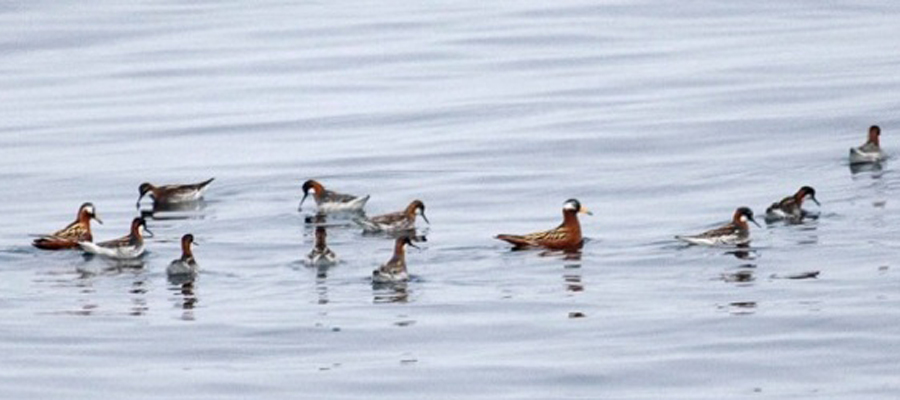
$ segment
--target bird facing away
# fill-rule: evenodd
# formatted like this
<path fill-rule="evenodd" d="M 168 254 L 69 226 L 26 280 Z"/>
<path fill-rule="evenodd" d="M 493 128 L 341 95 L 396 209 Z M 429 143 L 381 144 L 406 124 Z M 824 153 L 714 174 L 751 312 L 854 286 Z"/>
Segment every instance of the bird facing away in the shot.
<path fill-rule="evenodd" d="M 392 258 L 373 272 L 373 283 L 380 283 L 405 282 L 409 279 L 405 257 L 405 246 L 408 245 L 417 248 L 412 242 L 410 236 L 402 236 L 395 240 L 394 252 Z"/>
<path fill-rule="evenodd" d="M 880 144 L 880 138 L 881 130 L 879 126 L 874 125 L 869 128 L 867 142 L 860 146 L 850 149 L 849 159 L 851 164 L 877 163 L 882 161 L 886 158 L 886 154 L 882 150 Z"/>
<path fill-rule="evenodd" d="M 314 266 L 327 266 L 335 264 L 337 260 L 336 254 L 327 246 L 326 241 L 327 234 L 324 226 L 317 226 L 315 230 L 315 243 L 314 247 L 307 256 L 308 264 Z"/>

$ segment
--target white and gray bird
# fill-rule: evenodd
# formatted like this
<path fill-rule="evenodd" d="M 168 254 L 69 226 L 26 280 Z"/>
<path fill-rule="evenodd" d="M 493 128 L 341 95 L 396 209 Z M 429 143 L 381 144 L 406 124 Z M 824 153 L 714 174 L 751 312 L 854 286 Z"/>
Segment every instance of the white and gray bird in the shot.
<path fill-rule="evenodd" d="M 145 250 L 144 237 L 145 233 L 152 237 L 153 233 L 146 226 L 145 218 L 137 217 L 132 222 L 129 235 L 114 240 L 97 243 L 88 242 L 86 241 L 78 242 L 78 244 L 85 252 L 118 260 L 128 260 L 137 258 L 143 255 Z"/>

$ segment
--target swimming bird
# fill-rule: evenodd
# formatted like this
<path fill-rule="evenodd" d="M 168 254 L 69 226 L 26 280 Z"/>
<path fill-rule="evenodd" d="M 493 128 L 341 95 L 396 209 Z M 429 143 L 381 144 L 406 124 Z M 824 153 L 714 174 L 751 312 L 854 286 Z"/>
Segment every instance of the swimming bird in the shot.
<path fill-rule="evenodd" d="M 405 258 L 405 246 L 408 245 L 417 248 L 413 243 L 409 236 L 403 236 L 397 238 L 395 242 L 394 251 L 392 258 L 378 269 L 373 271 L 373 283 L 381 283 L 404 282 L 409 281 L 409 275 L 407 269 Z"/>
<path fill-rule="evenodd" d="M 322 184 L 314 180 L 307 180 L 303 185 L 303 191 L 304 195 L 300 203 L 300 208 L 312 190 L 313 196 L 320 212 L 326 213 L 333 212 L 358 212 L 362 210 L 370 197 L 369 195 L 361 197 L 345 194 L 338 193 L 325 189 Z"/>
<path fill-rule="evenodd" d="M 211 178 L 202 182 L 193 184 L 173 185 L 155 186 L 149 183 L 142 183 L 139 187 L 139 197 L 137 201 L 137 207 L 140 208 L 140 203 L 143 197 L 149 193 L 154 202 L 154 205 L 168 205 L 193 202 L 201 200 L 208 186 L 215 178 Z"/>
<path fill-rule="evenodd" d="M 50 250 L 54 250 L 78 248 L 78 242 L 89 242 L 93 240 L 91 231 L 90 220 L 93 219 L 101 224 L 103 223 L 96 213 L 94 205 L 88 202 L 80 205 L 76 220 L 64 228 L 51 234 L 35 239 L 32 244 L 39 249 Z"/>
<path fill-rule="evenodd" d="M 414 200 L 407 206 L 405 210 L 387 214 L 376 216 L 369 218 L 364 217 L 354 220 L 363 227 L 364 231 L 369 233 L 380 232 L 386 232 L 391 233 L 415 230 L 415 225 L 417 214 L 421 215 L 426 223 L 430 223 L 425 215 L 425 204 L 420 200 Z"/>
<path fill-rule="evenodd" d="M 327 233 L 325 227 L 321 226 L 317 226 L 315 232 L 315 246 L 307 256 L 308 264 L 312 266 L 327 266 L 335 264 L 337 262 L 337 258 L 335 254 L 331 249 L 327 247 L 326 240 Z"/>
<path fill-rule="evenodd" d="M 886 154 L 882 150 L 880 146 L 880 137 L 881 131 L 878 125 L 874 125 L 869 128 L 868 139 L 866 143 L 861 146 L 855 148 L 851 148 L 849 158 L 851 164 L 874 163 L 880 162 L 886 158 Z"/>
<path fill-rule="evenodd" d="M 166 272 L 168 276 L 191 276 L 197 274 L 199 267 L 194 258 L 192 250 L 192 246 L 197 244 L 194 241 L 194 236 L 191 234 L 186 234 L 182 236 L 181 242 L 182 254 L 180 258 L 172 261 L 167 268 Z"/>
<path fill-rule="evenodd" d="M 137 217 L 132 222 L 129 235 L 113 240 L 99 243 L 85 242 L 78 242 L 82 249 L 89 253 L 103 256 L 114 259 L 121 260 L 135 259 L 141 256 L 145 252 L 144 235 L 145 231 L 151 238 L 154 234 L 147 229 L 145 218 Z"/>
<path fill-rule="evenodd" d="M 769 222 L 786 219 L 794 221 L 799 221 L 808 215 L 808 212 L 802 209 L 803 202 L 808 198 L 818 205 L 821 205 L 815 196 L 816 192 L 815 189 L 809 186 L 803 186 L 794 195 L 786 197 L 780 201 L 774 203 L 766 209 L 766 221 Z"/>
<path fill-rule="evenodd" d="M 550 230 L 523 235 L 500 234 L 495 238 L 506 241 L 514 245 L 513 250 L 537 247 L 553 250 L 577 250 L 582 246 L 583 242 L 581 229 L 577 214 L 581 214 L 594 215 L 586 208 L 581 206 L 580 202 L 575 199 L 568 199 L 563 206 L 563 222 L 556 228 Z"/>
<path fill-rule="evenodd" d="M 749 235 L 749 228 L 748 221 L 752 222 L 758 226 L 761 226 L 755 221 L 753 211 L 747 207 L 739 207 L 735 212 L 731 222 L 719 228 L 708 231 L 697 235 L 687 236 L 675 236 L 676 239 L 692 244 L 699 245 L 745 245 L 750 242 Z"/>

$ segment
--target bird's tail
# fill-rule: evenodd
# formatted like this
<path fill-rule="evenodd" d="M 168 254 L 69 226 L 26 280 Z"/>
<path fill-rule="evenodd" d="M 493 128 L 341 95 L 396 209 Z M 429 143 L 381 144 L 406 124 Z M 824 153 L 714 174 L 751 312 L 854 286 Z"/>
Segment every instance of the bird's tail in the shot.
<path fill-rule="evenodd" d="M 380 230 L 377 225 L 376 225 L 367 218 L 363 216 L 353 218 L 353 221 L 358 225 L 363 228 L 364 231 L 370 232 L 374 232 Z"/>
<path fill-rule="evenodd" d="M 204 188 L 216 179 L 213 177 L 209 179 L 198 184 L 199 188 Z"/>
<path fill-rule="evenodd" d="M 517 248 L 520 248 L 533 246 L 533 243 L 522 236 L 519 235 L 501 234 L 494 238 L 505 241 L 512 244 Z"/>
<path fill-rule="evenodd" d="M 45 250 L 57 250 L 66 249 L 77 248 L 77 244 L 75 242 L 68 240 L 54 237 L 50 236 L 46 236 L 35 239 L 32 244 L 34 247 Z"/>

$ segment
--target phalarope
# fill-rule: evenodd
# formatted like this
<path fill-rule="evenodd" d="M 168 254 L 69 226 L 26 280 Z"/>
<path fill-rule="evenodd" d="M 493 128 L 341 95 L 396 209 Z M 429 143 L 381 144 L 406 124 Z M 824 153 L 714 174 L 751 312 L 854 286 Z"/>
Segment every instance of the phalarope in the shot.
<path fill-rule="evenodd" d="M 182 254 L 180 258 L 172 261 L 167 268 L 166 272 L 168 276 L 179 276 L 196 275 L 199 269 L 199 267 L 194 258 L 192 250 L 192 246 L 197 244 L 194 241 L 194 236 L 191 234 L 184 234 L 181 241 Z"/>
<path fill-rule="evenodd" d="M 753 211 L 747 207 L 740 207 L 735 212 L 731 222 L 719 228 L 708 231 L 697 235 L 687 236 L 676 236 L 675 238 L 691 244 L 700 245 L 744 245 L 750 242 L 748 221 L 752 222 L 758 226 L 761 226 L 755 221 Z"/>
<path fill-rule="evenodd" d="M 173 185 L 155 186 L 149 183 L 142 183 L 139 187 L 139 197 L 136 205 L 140 209 L 140 203 L 144 196 L 149 193 L 154 202 L 154 205 L 167 205 L 193 202 L 201 200 L 208 186 L 215 178 L 211 178 L 202 182 L 193 184 Z"/>
<path fill-rule="evenodd" d="M 312 266 L 327 266 L 335 264 L 337 262 L 337 258 L 334 252 L 326 245 L 326 237 L 327 235 L 325 227 L 321 226 L 317 226 L 315 230 L 315 246 L 307 256 L 308 264 Z"/>
<path fill-rule="evenodd" d="M 505 234 L 497 235 L 495 238 L 506 241 L 514 245 L 514 250 L 536 247 L 546 248 L 552 250 L 574 250 L 582 247 L 583 241 L 581 229 L 577 214 L 581 214 L 594 215 L 586 208 L 581 206 L 579 201 L 575 199 L 569 199 L 564 203 L 563 210 L 563 222 L 555 229 L 523 235 L 515 235 Z"/>
<path fill-rule="evenodd" d="M 54 250 L 78 248 L 78 242 L 89 242 L 93 240 L 91 231 L 90 220 L 93 219 L 102 224 L 102 220 L 97 216 L 94 205 L 88 202 L 81 205 L 77 214 L 76 220 L 64 228 L 51 234 L 38 238 L 33 241 L 33 246 L 46 250 Z"/>
<path fill-rule="evenodd" d="M 815 189 L 809 186 L 803 186 L 794 195 L 786 197 L 780 201 L 774 203 L 766 209 L 766 221 L 769 222 L 786 219 L 794 221 L 799 221 L 808 215 L 807 211 L 803 210 L 802 205 L 807 197 L 818 205 L 821 205 L 815 196 L 816 192 Z"/>
<path fill-rule="evenodd" d="M 307 180 L 303 185 L 303 191 L 304 195 L 300 203 L 300 208 L 312 190 L 313 196 L 318 208 L 319 212 L 327 213 L 332 212 L 357 212 L 362 211 L 370 196 L 368 195 L 361 197 L 345 194 L 338 193 L 325 189 L 322 184 L 314 180 Z"/>
<path fill-rule="evenodd" d="M 405 256 L 405 246 L 408 245 L 417 248 L 413 243 L 409 236 L 403 236 L 397 238 L 395 242 L 394 251 L 392 258 L 378 269 L 373 271 L 373 283 L 380 283 L 403 282 L 410 280 L 406 265 Z"/>
<path fill-rule="evenodd" d="M 405 210 L 387 214 L 376 216 L 369 218 L 364 217 L 354 220 L 363 227 L 364 231 L 369 233 L 380 232 L 384 232 L 393 233 L 414 230 L 417 214 L 421 215 L 426 223 L 430 223 L 425 214 L 425 204 L 420 200 L 414 200 L 407 206 Z"/>
<path fill-rule="evenodd" d="M 876 125 L 874 125 L 869 128 L 868 139 L 866 143 L 861 146 L 850 149 L 849 159 L 851 164 L 876 163 L 880 162 L 885 159 L 886 155 L 882 150 L 880 146 L 880 137 L 881 129 Z"/>
<path fill-rule="evenodd" d="M 114 259 L 123 260 L 134 259 L 139 257 L 145 252 L 144 239 L 144 232 L 150 235 L 147 237 L 153 237 L 153 233 L 146 227 L 146 222 L 142 217 L 138 217 L 133 220 L 131 225 L 130 234 L 121 238 L 109 241 L 99 243 L 85 242 L 78 242 L 82 249 L 89 253 L 103 256 Z"/>

